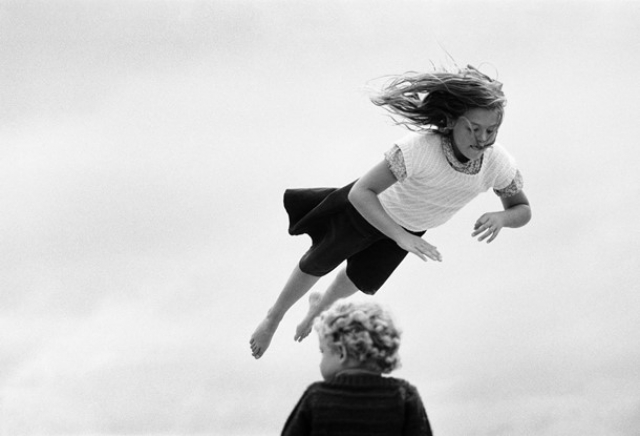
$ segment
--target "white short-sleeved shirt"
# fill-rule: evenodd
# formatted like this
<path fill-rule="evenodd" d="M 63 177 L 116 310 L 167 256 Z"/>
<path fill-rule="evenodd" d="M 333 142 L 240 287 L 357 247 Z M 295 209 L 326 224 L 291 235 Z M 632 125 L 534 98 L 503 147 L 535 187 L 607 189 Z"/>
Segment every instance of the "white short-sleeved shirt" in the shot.
<path fill-rule="evenodd" d="M 420 231 L 434 228 L 446 222 L 457 212 L 479 194 L 491 188 L 500 196 L 507 197 L 515 194 L 522 189 L 522 177 L 513 158 L 500 144 L 496 143 L 482 154 L 479 159 L 462 164 L 455 159 L 449 138 L 433 131 L 412 133 L 397 141 L 393 148 L 385 154 L 389 167 L 399 181 L 378 195 L 383 208 L 398 224 L 411 231 Z"/>

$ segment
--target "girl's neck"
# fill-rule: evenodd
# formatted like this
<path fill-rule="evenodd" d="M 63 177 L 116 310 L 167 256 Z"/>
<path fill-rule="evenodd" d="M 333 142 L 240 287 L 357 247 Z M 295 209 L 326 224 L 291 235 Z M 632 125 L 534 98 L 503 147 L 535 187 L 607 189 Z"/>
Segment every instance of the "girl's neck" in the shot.
<path fill-rule="evenodd" d="M 469 160 L 469 159 L 464 156 L 459 150 L 453 138 L 454 137 L 451 133 L 448 137 L 455 157 L 460 163 L 464 164 L 470 161 Z"/>

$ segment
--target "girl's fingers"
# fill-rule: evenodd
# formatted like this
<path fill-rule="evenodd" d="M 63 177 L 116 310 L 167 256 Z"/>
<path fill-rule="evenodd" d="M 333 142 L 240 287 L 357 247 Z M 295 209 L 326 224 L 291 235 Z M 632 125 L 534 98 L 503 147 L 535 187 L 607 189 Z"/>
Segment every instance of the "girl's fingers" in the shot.
<path fill-rule="evenodd" d="M 478 231 L 479 229 L 480 231 L 481 227 L 485 227 L 488 225 L 488 221 L 482 219 L 482 217 L 475 222 L 474 226 L 474 230 Z"/>
<path fill-rule="evenodd" d="M 423 240 L 419 240 L 414 243 L 408 245 L 403 248 L 419 257 L 422 260 L 426 262 L 430 259 L 436 261 L 441 261 L 442 258 L 436 247 L 430 244 Z"/>
<path fill-rule="evenodd" d="M 492 225 L 489 223 L 485 223 L 475 228 L 475 229 L 472 233 L 472 237 L 477 237 L 475 236 L 481 235 L 478 239 L 481 241 L 485 239 L 490 235 L 500 230 L 498 228 L 494 229 Z"/>
<path fill-rule="evenodd" d="M 485 242 L 489 243 L 493 241 L 498 235 L 500 231 L 500 229 L 487 228 L 478 238 L 478 241 L 482 242 L 483 241 L 488 238 L 490 238 Z"/>
<path fill-rule="evenodd" d="M 486 230 L 491 228 L 491 224 L 488 222 L 484 222 L 486 223 L 476 223 L 476 225 L 474 227 L 474 233 L 479 234 L 477 233 L 481 233 Z"/>
<path fill-rule="evenodd" d="M 431 259 L 435 261 L 441 261 L 442 259 L 440 254 L 436 248 L 432 247 L 433 248 L 429 248 L 426 250 L 422 252 Z"/>
<path fill-rule="evenodd" d="M 416 248 L 416 250 L 412 252 L 417 255 L 420 259 L 427 263 L 428 259 L 437 260 L 434 256 L 434 254 L 428 250 L 427 250 L 420 248 Z"/>
<path fill-rule="evenodd" d="M 500 229 L 496 229 L 492 234 L 490 238 L 487 241 L 487 243 L 489 243 L 493 241 L 498 235 L 500 231 Z"/>
<path fill-rule="evenodd" d="M 427 261 L 427 256 L 426 258 L 425 254 L 418 250 L 414 251 L 413 253 L 416 255 L 422 260 L 425 262 Z"/>
<path fill-rule="evenodd" d="M 492 230 L 493 229 L 489 228 L 482 233 L 478 239 L 479 241 L 483 241 L 484 240 L 492 234 Z"/>

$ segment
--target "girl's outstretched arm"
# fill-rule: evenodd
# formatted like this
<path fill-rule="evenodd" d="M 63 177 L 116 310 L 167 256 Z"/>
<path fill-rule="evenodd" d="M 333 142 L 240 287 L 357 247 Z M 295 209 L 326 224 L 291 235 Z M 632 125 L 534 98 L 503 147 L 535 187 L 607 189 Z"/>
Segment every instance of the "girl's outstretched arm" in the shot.
<path fill-rule="evenodd" d="M 488 238 L 487 243 L 491 242 L 496 238 L 503 227 L 517 228 L 525 225 L 531 220 L 531 210 L 528 199 L 523 191 L 520 192 L 510 197 L 505 198 L 501 198 L 504 209 L 502 212 L 492 212 L 483 214 L 475 223 L 472 238 L 480 235 L 477 240 L 482 241 Z"/>
<path fill-rule="evenodd" d="M 348 198 L 358 212 L 371 224 L 388 237 L 396 242 L 402 249 L 415 254 L 426 262 L 428 258 L 433 260 L 442 261 L 441 256 L 437 249 L 423 239 L 406 231 L 389 216 L 382 206 L 378 198 L 379 194 L 397 182 L 396 178 L 388 167 L 387 161 L 383 160 L 364 175 L 355 183 L 350 192 Z"/>

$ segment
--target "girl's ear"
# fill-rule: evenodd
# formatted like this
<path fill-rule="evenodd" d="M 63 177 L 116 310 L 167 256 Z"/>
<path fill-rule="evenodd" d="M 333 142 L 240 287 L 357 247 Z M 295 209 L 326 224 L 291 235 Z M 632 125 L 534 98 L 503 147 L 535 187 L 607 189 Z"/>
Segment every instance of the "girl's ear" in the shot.
<path fill-rule="evenodd" d="M 447 121 L 446 126 L 442 129 L 443 131 L 443 133 L 450 133 L 453 129 L 454 125 L 455 127 L 456 120 L 449 116 L 447 116 Z"/>

